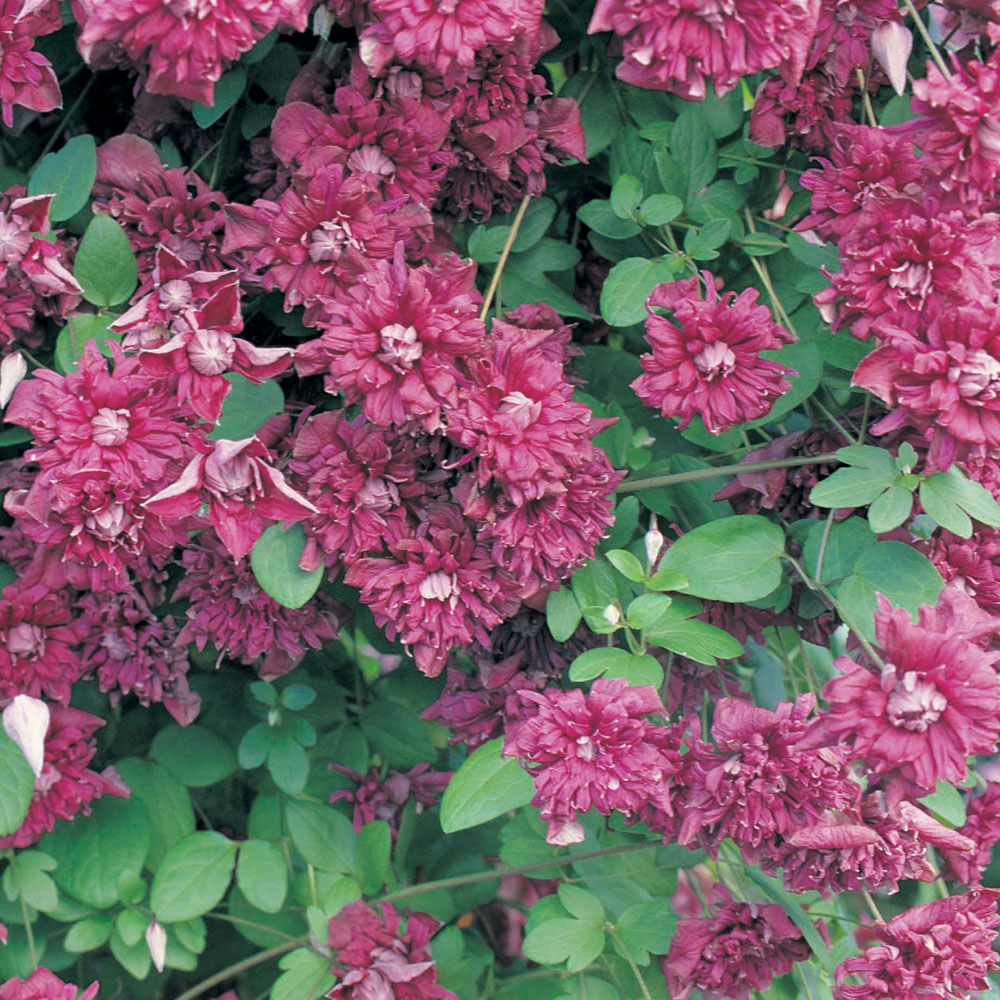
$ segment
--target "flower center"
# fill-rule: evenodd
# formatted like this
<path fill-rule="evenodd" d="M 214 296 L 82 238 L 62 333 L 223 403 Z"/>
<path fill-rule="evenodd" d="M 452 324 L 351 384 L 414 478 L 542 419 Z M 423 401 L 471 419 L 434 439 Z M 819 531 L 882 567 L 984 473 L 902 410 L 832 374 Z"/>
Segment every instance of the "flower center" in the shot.
<path fill-rule="evenodd" d="M 414 327 L 395 323 L 382 328 L 379 335 L 381 350 L 378 359 L 396 371 L 402 373 L 410 370 L 422 354 L 422 344 Z"/>
<path fill-rule="evenodd" d="M 8 631 L 6 646 L 9 652 L 15 656 L 27 658 L 44 651 L 44 631 L 39 627 L 26 622 L 22 622 L 14 626 Z"/>
<path fill-rule="evenodd" d="M 232 588 L 232 594 L 233 598 L 243 605 L 249 605 L 261 592 L 259 588 L 251 584 L 242 583 L 244 584 L 238 584 Z"/>
<path fill-rule="evenodd" d="M 727 376 L 736 368 L 736 356 L 732 349 L 724 341 L 716 341 L 703 348 L 694 358 L 694 364 L 709 381 Z"/>
<path fill-rule="evenodd" d="M 426 600 L 446 601 L 453 597 L 457 596 L 459 588 L 456 574 L 449 574 L 439 570 L 431 573 L 419 584 L 419 595 Z"/>
<path fill-rule="evenodd" d="M 209 456 L 204 465 L 204 481 L 210 490 L 223 495 L 230 495 L 246 491 L 254 481 L 252 460 L 243 454 L 236 454 L 224 462 L 220 461 L 217 453 Z"/>
<path fill-rule="evenodd" d="M 378 146 L 366 144 L 355 150 L 348 158 L 347 165 L 350 170 L 357 174 L 371 174 L 381 177 L 387 177 L 393 175 L 396 169 L 393 162 Z"/>
<path fill-rule="evenodd" d="M 388 511 L 399 504 L 399 494 L 396 485 L 379 477 L 375 477 L 368 480 L 358 492 L 356 498 L 359 503 L 367 509 L 381 513 Z"/>
<path fill-rule="evenodd" d="M 503 397 L 501 401 L 501 411 L 510 414 L 515 422 L 519 427 L 524 428 L 537 421 L 541 411 L 541 403 L 535 401 L 520 391 L 516 391 Z"/>
<path fill-rule="evenodd" d="M 93 511 L 85 518 L 85 525 L 90 533 L 107 541 L 115 540 L 125 533 L 131 522 L 131 518 L 127 514 L 123 505 L 119 503 L 111 503 L 101 509 Z"/>
<path fill-rule="evenodd" d="M 121 445 L 128 439 L 129 425 L 129 411 L 124 409 L 115 410 L 107 407 L 101 407 L 91 421 L 93 441 L 101 447 L 112 447 Z"/>
<path fill-rule="evenodd" d="M 32 235 L 14 220 L 0 216 L 0 262 L 7 263 L 18 261 L 26 254 L 31 244 Z"/>
<path fill-rule="evenodd" d="M 232 334 L 211 330 L 197 330 L 187 348 L 188 358 L 193 369 L 201 375 L 216 376 L 228 370 L 235 354 L 236 346 Z"/>
<path fill-rule="evenodd" d="M 902 294 L 922 300 L 929 294 L 933 286 L 933 262 L 922 263 L 907 261 L 892 269 L 888 277 L 889 286 L 899 290 Z"/>
<path fill-rule="evenodd" d="M 887 713 L 889 720 L 894 726 L 913 732 L 925 732 L 933 722 L 937 721 L 947 706 L 947 699 L 932 682 L 920 678 L 916 672 L 908 671 L 895 684 L 888 698 Z"/>
<path fill-rule="evenodd" d="M 979 397 L 984 401 L 994 399 L 998 393 L 996 387 L 1000 379 L 1000 360 L 983 350 L 977 350 L 970 353 L 963 363 L 951 369 L 949 376 L 963 397 Z"/>
<path fill-rule="evenodd" d="M 358 243 L 351 234 L 349 223 L 343 223 L 331 220 L 323 221 L 312 233 L 312 237 L 308 252 L 311 260 L 315 263 L 338 260 L 345 247 L 349 245 L 357 247 Z"/>
<path fill-rule="evenodd" d="M 459 0 L 437 0 L 436 5 L 439 13 L 446 15 L 453 14 L 457 8 Z"/>
<path fill-rule="evenodd" d="M 594 743 L 592 737 L 588 735 L 581 735 L 576 740 L 576 744 L 578 748 L 577 755 L 579 758 L 589 762 L 594 760 L 597 755 L 597 748 Z"/>

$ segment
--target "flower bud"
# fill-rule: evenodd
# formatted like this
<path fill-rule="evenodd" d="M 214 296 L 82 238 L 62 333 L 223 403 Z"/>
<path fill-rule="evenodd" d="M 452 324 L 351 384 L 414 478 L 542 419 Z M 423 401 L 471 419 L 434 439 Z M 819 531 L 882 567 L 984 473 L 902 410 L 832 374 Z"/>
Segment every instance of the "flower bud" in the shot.
<path fill-rule="evenodd" d="M 154 966 L 158 972 L 162 972 L 164 968 L 167 944 L 167 933 L 165 929 L 155 918 L 148 926 L 145 933 L 145 939 Z"/>
<path fill-rule="evenodd" d="M 36 778 L 41 776 L 44 763 L 44 744 L 50 721 L 50 710 L 45 702 L 20 693 L 4 709 L 2 713 L 3 728 L 12 741 L 19 747 Z"/>
<path fill-rule="evenodd" d="M 665 541 L 663 534 L 659 531 L 657 523 L 656 516 L 652 514 L 650 522 L 650 527 L 644 538 L 645 549 L 648 563 L 651 569 L 654 567 Z"/>
<path fill-rule="evenodd" d="M 17 386 L 27 373 L 27 364 L 21 352 L 15 352 L 6 356 L 0 364 L 0 409 L 6 408 Z"/>
<path fill-rule="evenodd" d="M 614 604 L 609 604 L 602 612 L 603 618 L 611 625 L 615 626 L 619 624 L 621 620 L 621 613 L 618 607 Z"/>
<path fill-rule="evenodd" d="M 886 72 L 891 84 L 898 95 L 903 95 L 907 81 L 906 74 L 907 62 L 913 47 L 913 41 L 911 31 L 901 23 L 894 21 L 884 21 L 873 31 L 871 45 L 872 53 Z"/>

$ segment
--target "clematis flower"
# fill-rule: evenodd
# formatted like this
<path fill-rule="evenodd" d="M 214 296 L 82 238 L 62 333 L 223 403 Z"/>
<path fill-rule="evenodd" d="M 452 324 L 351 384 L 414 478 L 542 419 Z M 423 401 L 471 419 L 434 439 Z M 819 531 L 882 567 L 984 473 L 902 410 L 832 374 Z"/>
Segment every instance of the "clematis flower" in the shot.
<path fill-rule="evenodd" d="M 780 905 L 735 901 L 726 886 L 714 885 L 712 894 L 718 898 L 710 916 L 683 919 L 678 923 L 668 954 L 660 960 L 672 1000 L 687 1000 L 697 988 L 705 997 L 750 1000 L 752 990 L 767 991 L 773 978 L 791 971 L 796 963 L 808 959 L 811 951 L 798 926 L 793 923 Z"/>
<path fill-rule="evenodd" d="M 823 72 L 807 71 L 797 83 L 790 83 L 778 77 L 769 77 L 763 81 L 756 93 L 749 128 L 749 140 L 763 146 L 772 147 L 786 144 L 814 156 L 829 156 L 836 141 L 838 132 L 843 125 L 852 123 L 855 89 L 850 85 L 842 85 Z"/>
<path fill-rule="evenodd" d="M 0 1000 L 96 1000 L 100 983 L 95 982 L 81 992 L 77 986 L 64 982 L 47 968 L 39 967 L 25 980 L 13 977 L 0 984 Z"/>
<path fill-rule="evenodd" d="M 377 624 L 411 649 L 418 668 L 431 677 L 440 673 L 452 648 L 476 640 L 486 645 L 489 629 L 516 613 L 520 605 L 516 583 L 508 573 L 495 565 L 484 545 L 476 542 L 468 524 L 453 504 L 433 503 L 426 506 L 421 523 L 386 539 L 387 556 L 362 556 L 349 566 L 343 581 L 360 589 L 362 602 L 371 608 Z"/>
<path fill-rule="evenodd" d="M 803 694 L 794 703 L 782 702 L 772 711 L 725 697 L 716 704 L 711 733 L 717 748 L 695 740 L 684 760 L 682 823 L 676 839 L 683 845 L 701 841 L 713 854 L 722 840 L 733 837 L 750 861 L 757 861 L 766 843 L 816 821 L 827 808 L 849 809 L 857 805 L 861 790 L 850 774 L 847 752 L 833 744 L 811 749 L 804 742 L 816 696 Z"/>
<path fill-rule="evenodd" d="M 274 466 L 268 449 L 257 437 L 238 440 L 218 440 L 189 463 L 178 479 L 145 502 L 145 507 L 170 522 L 190 517 L 206 502 L 209 517 L 220 539 L 234 559 L 239 560 L 248 554 L 266 526 L 266 521 L 296 522 L 316 513 L 317 509 L 288 485 L 282 473 Z"/>
<path fill-rule="evenodd" d="M 366 1000 L 385 997 L 394 1000 L 459 1000 L 437 982 L 437 971 L 428 944 L 441 923 L 427 913 L 413 912 L 408 915 L 404 932 L 399 914 L 391 904 L 383 904 L 376 910 L 359 901 L 348 904 L 328 922 L 328 945 L 336 955 L 336 964 L 333 970 L 339 981 L 326 996 L 332 1000 Z"/>
<path fill-rule="evenodd" d="M 214 86 L 227 66 L 278 26 L 304 32 L 311 4 L 305 0 L 279 0 L 263 5 L 253 0 L 226 0 L 208 5 L 188 0 L 75 0 L 74 11 L 82 29 L 76 45 L 87 64 L 101 67 L 111 47 L 117 43 L 146 76 L 144 87 L 149 93 L 174 95 L 211 106 L 214 102 Z"/>
<path fill-rule="evenodd" d="M 980 885 L 985 870 L 991 863 L 995 845 L 1000 841 L 1000 784 L 989 781 L 983 793 L 971 799 L 967 806 L 965 823 L 956 831 L 972 841 L 973 847 L 972 851 L 960 851 L 947 848 L 940 850 L 945 877 L 971 886 Z"/>
<path fill-rule="evenodd" d="M 710 0 L 693 5 L 682 0 L 598 0 L 588 32 L 613 31 L 620 37 L 624 59 L 615 70 L 618 78 L 635 86 L 669 91 L 688 100 L 704 100 L 709 82 L 720 95 L 733 89 L 741 77 L 777 66 L 790 85 L 795 85 L 803 70 L 816 27 L 820 4 L 814 0 L 796 0 L 778 5 L 757 0 Z"/>
<path fill-rule="evenodd" d="M 538 705 L 537 711 L 508 728 L 503 749 L 504 755 L 520 758 L 534 780 L 536 792 L 531 803 L 540 808 L 540 817 L 548 822 L 547 842 L 568 843 L 584 839 L 576 817 L 593 806 L 602 816 L 615 812 L 630 816 L 649 806 L 672 816 L 671 777 L 680 771 L 679 746 L 669 750 L 652 737 L 657 728 L 643 717 L 666 712 L 652 686 L 630 687 L 623 679 L 596 679 L 588 693 L 575 689 L 566 692 L 551 688 L 539 693 L 523 689 L 521 697 Z"/>
<path fill-rule="evenodd" d="M 105 795 L 127 797 L 130 793 L 114 769 L 109 767 L 101 775 L 87 768 L 96 751 L 96 744 L 93 738 L 94 731 L 105 724 L 103 720 L 74 708 L 52 705 L 50 709 L 50 720 L 44 743 L 44 761 L 40 776 L 35 779 L 32 797 L 26 818 L 13 834 L 0 838 L 0 849 L 27 847 L 35 843 L 47 832 L 53 829 L 57 820 L 69 821 L 79 814 L 89 815 L 92 801 Z"/>
<path fill-rule="evenodd" d="M 486 333 L 477 313 L 481 298 L 474 285 L 475 266 L 444 257 L 436 266 L 407 267 L 401 245 L 397 245 L 393 261 L 377 261 L 353 284 L 339 287 L 323 304 L 331 319 L 324 323 L 321 337 L 303 344 L 296 352 L 296 366 L 300 376 L 325 373 L 325 386 L 329 393 L 343 393 L 346 404 L 361 403 L 365 417 L 378 426 L 404 428 L 420 426 L 430 434 L 442 428 L 442 409 L 456 410 L 461 399 L 460 384 L 466 380 L 458 363 L 480 355 Z"/>
<path fill-rule="evenodd" d="M 822 695 L 831 705 L 819 727 L 825 739 L 841 740 L 877 774 L 898 774 L 910 787 L 927 792 L 934 789 L 937 779 L 957 783 L 965 778 L 967 756 L 993 753 L 1000 733 L 1000 682 L 995 665 L 1000 653 L 984 651 L 963 635 L 960 620 L 947 627 L 935 617 L 935 609 L 926 605 L 920 608 L 920 622 L 914 626 L 907 611 L 894 608 L 880 594 L 875 618 L 877 643 L 886 666 L 879 673 L 845 656 L 834 661 L 841 675 L 827 682 Z"/>
<path fill-rule="evenodd" d="M 58 31 L 62 26 L 59 4 L 53 0 L 0 0 L 0 110 L 3 123 L 8 128 L 13 127 L 13 107 L 17 105 L 38 112 L 48 112 L 62 106 L 62 97 L 56 75 L 48 59 L 33 48 L 36 38 Z"/>
<path fill-rule="evenodd" d="M 884 924 L 876 924 L 873 930 L 878 943 L 866 949 L 863 956 L 849 958 L 840 963 L 835 971 L 837 1000 L 874 1000 L 890 996 L 897 1000 L 922 1000 L 928 996 L 948 996 L 971 1000 L 971 996 L 991 987 L 987 972 L 1000 966 L 1000 960 L 992 949 L 1000 919 L 997 909 L 1000 889 L 974 889 L 964 896 L 953 896 L 913 907 Z M 861 986 L 842 982 L 852 974 L 863 979 Z"/>
<path fill-rule="evenodd" d="M 776 349 L 792 341 L 792 335 L 773 321 L 769 308 L 757 304 L 758 292 L 754 289 L 718 296 L 712 275 L 703 272 L 706 292 L 703 298 L 697 277 L 658 285 L 647 299 L 646 340 L 653 352 L 639 357 L 645 373 L 630 385 L 644 404 L 660 411 L 664 417 L 680 416 L 680 429 L 688 426 L 696 413 L 701 416 L 707 431 L 714 434 L 765 415 L 776 398 L 789 389 L 785 376 L 794 373 L 784 365 L 762 358 L 759 352 Z M 671 310 L 672 320 L 658 313 L 658 309 Z"/>

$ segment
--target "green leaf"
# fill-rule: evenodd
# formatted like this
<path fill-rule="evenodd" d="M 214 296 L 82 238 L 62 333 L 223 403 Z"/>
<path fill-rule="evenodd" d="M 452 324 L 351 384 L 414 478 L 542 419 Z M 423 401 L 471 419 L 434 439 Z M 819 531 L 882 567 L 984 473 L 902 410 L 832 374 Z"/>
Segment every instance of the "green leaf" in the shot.
<path fill-rule="evenodd" d="M 190 920 L 207 912 L 220 902 L 231 882 L 238 844 L 215 831 L 197 831 L 172 846 L 167 852 L 153 880 L 150 896 L 150 906 L 158 920 L 163 923 Z"/>
<path fill-rule="evenodd" d="M 670 153 L 687 176 L 687 201 L 712 180 L 717 170 L 717 158 L 716 141 L 700 110 L 686 105 L 673 125 L 670 142 Z"/>
<path fill-rule="evenodd" d="M 919 488 L 920 501 L 926 513 L 936 522 L 959 536 L 969 538 L 973 532 L 970 517 L 984 524 L 995 527 L 1000 526 L 1000 507 L 990 492 L 980 484 L 966 478 L 953 468 L 946 472 L 933 475 L 923 480 Z"/>
<path fill-rule="evenodd" d="M 684 590 L 687 586 L 687 579 L 681 570 L 670 567 L 665 568 L 660 565 L 647 584 L 650 590 L 661 591 L 669 591 Z"/>
<path fill-rule="evenodd" d="M 560 903 L 571 915 L 580 920 L 596 926 L 602 925 L 604 921 L 604 908 L 597 896 L 589 890 L 564 882 L 559 885 L 557 892 Z"/>
<path fill-rule="evenodd" d="M 569 676 L 572 681 L 580 683 L 594 679 L 604 674 L 607 670 L 620 669 L 631 663 L 636 657 L 627 649 L 613 647 L 599 647 L 585 651 L 575 658 L 570 667 Z"/>
<path fill-rule="evenodd" d="M 664 679 L 664 668 L 657 659 L 649 654 L 635 655 L 628 660 L 609 666 L 604 673 L 608 679 L 624 679 L 629 686 L 647 686 L 660 687 Z"/>
<path fill-rule="evenodd" d="M 893 456 L 885 450 L 873 446 L 851 445 L 839 449 L 836 453 L 838 460 L 852 466 L 883 472 L 886 478 L 899 471 Z"/>
<path fill-rule="evenodd" d="M 912 510 L 913 504 L 913 492 L 902 485 L 892 485 L 874 500 L 869 508 L 868 515 L 868 520 L 873 532 L 880 534 L 893 530 L 907 521 Z"/>
<path fill-rule="evenodd" d="M 330 971 L 330 961 L 309 948 L 299 948 L 283 957 L 278 964 L 284 971 L 271 987 L 270 1000 L 317 1000 L 328 992 L 336 981 Z"/>
<path fill-rule="evenodd" d="M 760 257 L 772 255 L 785 249 L 785 243 L 778 237 L 767 233 L 756 232 L 746 234 L 740 241 L 741 248 L 751 257 Z"/>
<path fill-rule="evenodd" d="M 380 701 L 367 706 L 360 716 L 360 728 L 370 745 L 395 767 L 409 768 L 434 757 L 435 749 L 428 732 L 428 727 L 397 703 Z"/>
<path fill-rule="evenodd" d="M 667 900 L 654 900 L 631 904 L 622 913 L 618 921 L 617 933 L 631 951 L 641 950 L 657 955 L 666 955 L 669 951 L 678 918 Z"/>
<path fill-rule="evenodd" d="M 115 921 L 115 927 L 123 943 L 130 948 L 142 940 L 149 923 L 149 918 L 137 910 L 127 909 L 120 912 Z"/>
<path fill-rule="evenodd" d="M 622 219 L 631 219 L 635 213 L 642 199 L 642 184 L 638 178 L 630 174 L 622 174 L 615 181 L 612 187 L 610 197 L 610 205 L 615 215 Z"/>
<path fill-rule="evenodd" d="M 26 816 L 31 802 L 34 785 L 34 775 L 22 752 L 1 727 L 0 730 L 0 836 L 10 836 L 20 827 Z"/>
<path fill-rule="evenodd" d="M 119 900 L 119 881 L 123 875 L 139 876 L 152 843 L 151 822 L 146 808 L 138 798 L 124 799 L 106 797 L 94 803 L 91 816 L 77 816 L 72 823 L 60 823 L 39 842 L 39 848 L 56 859 L 55 882 L 67 893 L 75 899 L 100 909 L 107 909 Z"/>
<path fill-rule="evenodd" d="M 876 536 L 866 520 L 860 517 L 851 517 L 841 522 L 832 522 L 829 527 L 820 579 L 823 584 L 834 581 L 850 573 L 862 553 L 876 544 Z M 803 558 L 805 567 L 811 576 L 816 577 L 820 549 L 827 526 L 825 521 L 817 521 L 809 529 L 804 546 Z"/>
<path fill-rule="evenodd" d="M 247 75 L 244 69 L 237 67 L 225 73 L 215 84 L 213 104 L 205 105 L 195 102 L 192 107 L 192 115 L 198 126 L 203 129 L 210 127 L 235 105 L 242 95 L 247 86 Z"/>
<path fill-rule="evenodd" d="M 260 840 L 247 840 L 240 845 L 236 871 L 237 884 L 245 897 L 255 908 L 267 913 L 278 913 L 283 906 L 287 890 L 287 869 L 281 853 L 272 843 Z"/>
<path fill-rule="evenodd" d="M 271 379 L 256 384 L 239 373 L 229 372 L 223 376 L 232 384 L 224 399 L 220 419 L 216 427 L 206 436 L 210 440 L 241 440 L 254 436 L 267 420 L 284 411 L 285 399 L 281 387 Z"/>
<path fill-rule="evenodd" d="M 546 615 L 547 625 L 551 635 L 558 642 L 564 642 L 571 637 L 579 625 L 582 617 L 579 605 L 572 591 L 564 586 L 558 590 L 549 593 L 546 599 Z"/>
<path fill-rule="evenodd" d="M 55 911 L 59 905 L 59 895 L 55 883 L 47 873 L 55 868 L 57 863 L 52 857 L 42 852 L 33 850 L 21 850 L 13 856 L 3 874 L 3 887 L 8 900 L 14 901 L 21 897 L 30 906 L 43 912 Z"/>
<path fill-rule="evenodd" d="M 667 594 L 657 593 L 646 593 L 635 598 L 628 606 L 625 617 L 629 627 L 638 630 L 654 629 L 665 617 L 670 615 L 673 601 Z"/>
<path fill-rule="evenodd" d="M 602 289 L 600 305 L 602 317 L 612 326 L 625 327 L 642 321 L 647 317 L 646 300 L 657 284 L 674 280 L 674 275 L 668 266 L 668 257 L 652 259 L 633 257 L 617 263 L 610 271 Z"/>
<path fill-rule="evenodd" d="M 776 589 L 782 577 L 781 556 L 784 552 L 784 534 L 779 526 L 758 515 L 739 515 L 708 522 L 685 534 L 667 550 L 661 558 L 660 569 L 676 569 L 684 573 L 688 580 L 687 592 L 695 597 L 732 602 L 744 602 L 763 598 Z"/>
<path fill-rule="evenodd" d="M 605 937 L 602 929 L 582 921 L 570 918 L 557 918 L 547 920 L 533 928 L 526 936 L 523 945 L 523 954 L 528 959 L 543 965 L 556 965 L 566 961 L 568 970 L 572 972 L 580 971 L 596 959 L 604 949 Z"/>
<path fill-rule="evenodd" d="M 240 767 L 245 770 L 252 770 L 263 765 L 267 759 L 275 739 L 276 730 L 265 722 L 254 724 L 243 736 L 237 749 L 237 760 Z"/>
<path fill-rule="evenodd" d="M 917 800 L 921 806 L 929 811 L 941 822 L 955 828 L 963 826 L 966 821 L 966 805 L 961 793 L 952 785 L 938 778 L 934 792 Z"/>
<path fill-rule="evenodd" d="M 341 873 L 352 873 L 354 869 L 354 851 L 355 835 L 349 819 L 328 806 L 307 802 L 291 801 L 285 805 L 285 815 L 289 834 L 296 849 L 305 861 L 323 871 Z"/>
<path fill-rule="evenodd" d="M 303 747 L 286 732 L 278 732 L 273 740 L 267 759 L 267 768 L 276 785 L 287 794 L 293 796 L 300 795 L 305 788 L 309 775 L 309 758 Z"/>
<path fill-rule="evenodd" d="M 797 260 L 813 270 L 823 267 L 834 273 L 840 270 L 839 252 L 837 246 L 831 242 L 817 245 L 807 240 L 798 233 L 790 232 L 785 235 L 791 255 Z"/>
<path fill-rule="evenodd" d="M 695 619 L 689 619 L 664 626 L 651 632 L 647 637 L 651 642 L 703 664 L 714 665 L 718 658 L 729 659 L 740 656 L 744 653 L 744 648 L 739 642 L 725 631 L 705 622 Z"/>
<path fill-rule="evenodd" d="M 391 832 L 387 822 L 380 820 L 375 820 L 368 823 L 358 832 L 355 844 L 355 865 L 357 878 L 365 895 L 374 895 L 384 884 L 390 872 Z"/>
<path fill-rule="evenodd" d="M 859 507 L 871 503 L 884 491 L 894 484 L 901 477 L 894 468 L 888 475 L 884 470 L 850 467 L 839 469 L 811 489 L 809 499 L 812 504 L 822 507 Z"/>
<path fill-rule="evenodd" d="M 315 689 L 303 684 L 292 684 L 282 690 L 280 697 L 281 704 L 290 711 L 301 711 L 314 702 L 317 696 Z"/>
<path fill-rule="evenodd" d="M 110 947 L 112 954 L 125 971 L 138 980 L 143 980 L 148 976 L 151 966 L 151 954 L 144 940 L 128 946 L 116 931 L 111 938 Z"/>
<path fill-rule="evenodd" d="M 195 830 L 195 818 L 189 795 L 184 785 L 164 769 L 150 761 L 131 758 L 117 762 L 116 768 L 132 790 L 132 795 L 144 803 L 151 820 L 151 843 L 147 862 L 151 870 L 155 871 L 168 848 Z"/>
<path fill-rule="evenodd" d="M 90 951 L 95 951 L 106 943 L 111 935 L 113 927 L 111 919 L 103 915 L 96 914 L 85 918 L 73 924 L 67 933 L 63 945 L 66 951 L 74 953 L 84 953 Z"/>
<path fill-rule="evenodd" d="M 656 226 L 669 224 L 683 212 L 683 202 L 676 195 L 666 194 L 654 194 L 644 200 L 639 207 L 639 213 L 641 220 L 645 225 Z"/>
<path fill-rule="evenodd" d="M 138 266 L 127 237 L 119 224 L 110 215 L 98 214 L 90 222 L 79 246 L 74 263 L 74 275 L 82 287 L 84 298 L 98 307 L 105 308 L 126 302 L 138 285 Z"/>
<path fill-rule="evenodd" d="M 176 725 L 166 726 L 157 733 L 150 750 L 150 755 L 175 777 L 188 787 L 206 787 L 217 783 L 233 773 L 237 768 L 236 756 L 231 746 L 214 732 L 198 724 L 183 727 Z"/>
<path fill-rule="evenodd" d="M 593 231 L 610 239 L 623 240 L 641 233 L 641 227 L 638 223 L 629 218 L 620 218 L 613 210 L 609 200 L 594 200 L 582 205 L 577 214 L 579 219 Z M 472 248 L 472 242 L 470 238 L 470 256 Z"/>
<path fill-rule="evenodd" d="M 606 558 L 626 578 L 634 582 L 641 582 L 645 577 L 646 573 L 638 558 L 628 551 L 619 549 L 614 549 L 605 553 Z"/>
<path fill-rule="evenodd" d="M 111 352 L 107 345 L 109 341 L 120 342 L 122 335 L 109 330 L 109 326 L 117 317 L 110 315 L 101 315 L 90 313 L 78 313 L 69 317 L 67 324 L 60 330 L 57 336 L 54 354 L 55 367 L 60 373 L 65 374 L 75 371 L 79 360 L 88 342 L 93 341 L 106 357 L 111 357 Z"/>
<path fill-rule="evenodd" d="M 96 144 L 93 135 L 80 135 L 69 140 L 59 151 L 47 154 L 41 161 L 29 179 L 27 191 L 29 196 L 55 194 L 48 213 L 53 222 L 65 221 L 73 217 L 86 205 L 96 178 L 97 168 Z"/>
<path fill-rule="evenodd" d="M 534 793 L 534 784 L 530 776 L 514 758 L 501 757 L 503 739 L 495 739 L 477 748 L 463 763 L 451 779 L 442 798 L 440 820 L 443 832 L 451 833 L 479 825 L 529 803 Z"/>
<path fill-rule="evenodd" d="M 311 599 L 319 587 L 323 576 L 323 566 L 308 572 L 299 568 L 298 561 L 306 546 L 306 537 L 302 524 L 296 523 L 284 530 L 280 524 L 273 524 L 260 535 L 251 552 L 251 566 L 255 577 L 262 589 L 282 606 L 293 609 L 300 608 Z"/>
<path fill-rule="evenodd" d="M 706 261 L 716 259 L 719 255 L 717 248 L 722 246 L 729 238 L 731 227 L 729 219 L 715 219 L 705 224 L 699 229 L 692 229 L 687 231 L 684 242 L 684 251 L 697 260 Z"/>

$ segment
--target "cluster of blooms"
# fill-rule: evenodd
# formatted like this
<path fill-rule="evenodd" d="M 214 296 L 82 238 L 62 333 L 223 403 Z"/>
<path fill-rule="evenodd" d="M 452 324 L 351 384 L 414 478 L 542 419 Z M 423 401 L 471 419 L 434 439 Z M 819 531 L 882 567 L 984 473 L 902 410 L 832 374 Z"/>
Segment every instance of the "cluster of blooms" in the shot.
<path fill-rule="evenodd" d="M 35 970 L 27 979 L 11 978 L 0 984 L 0 1000 L 95 1000 L 100 985 L 96 982 L 80 992 L 75 985 L 64 982 L 47 968 L 42 967 Z"/>

